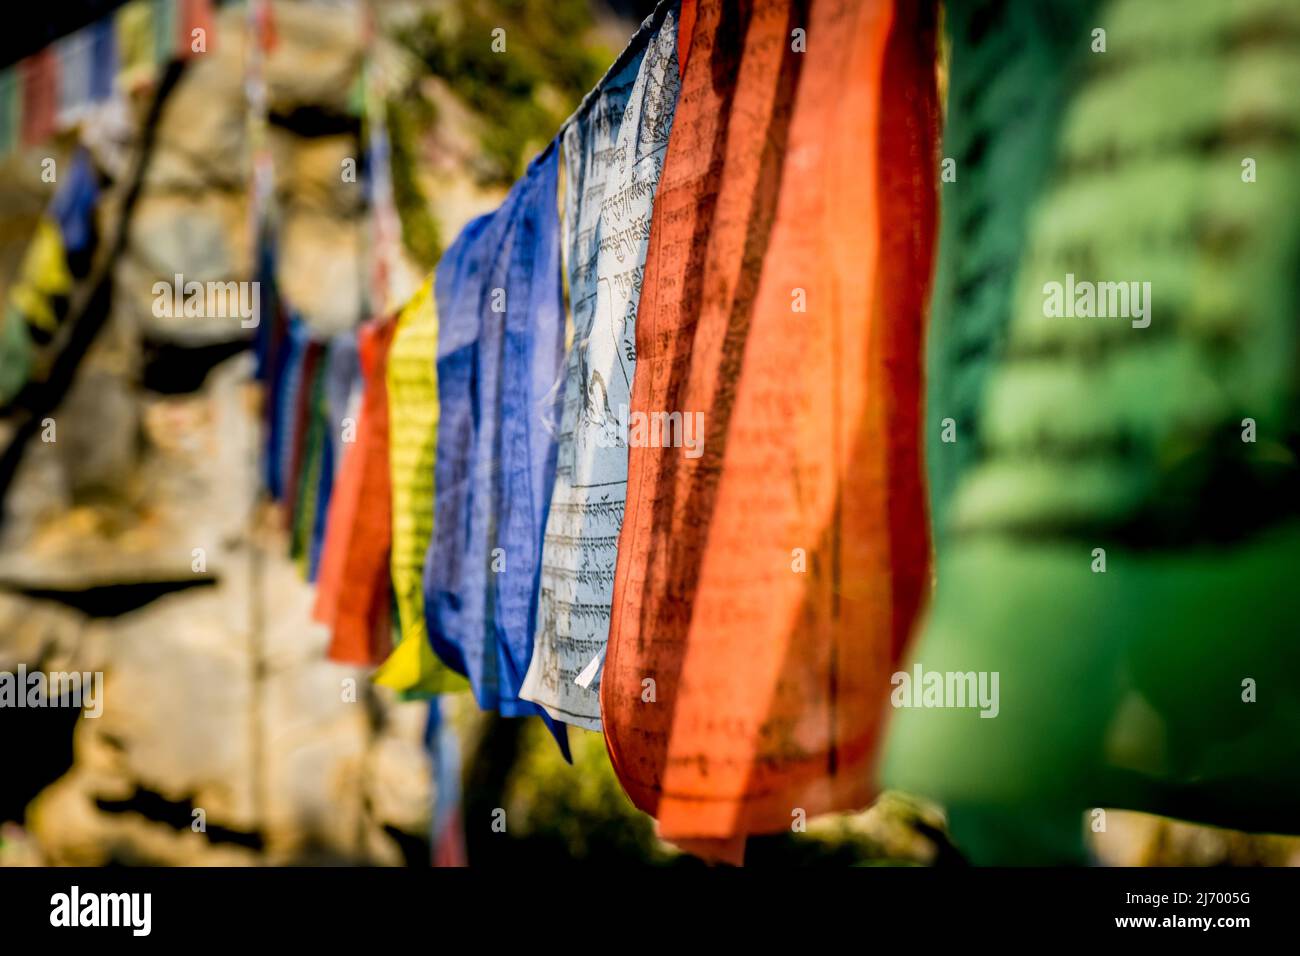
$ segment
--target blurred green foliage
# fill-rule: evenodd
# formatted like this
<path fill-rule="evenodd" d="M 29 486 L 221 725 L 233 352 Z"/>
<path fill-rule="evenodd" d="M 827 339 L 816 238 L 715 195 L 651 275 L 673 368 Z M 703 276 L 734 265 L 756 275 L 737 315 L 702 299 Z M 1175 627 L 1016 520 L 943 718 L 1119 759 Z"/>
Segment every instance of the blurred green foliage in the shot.
<path fill-rule="evenodd" d="M 635 809 L 619 785 L 600 734 L 571 728 L 569 736 L 574 765 L 567 766 L 541 720 L 524 721 L 521 749 L 507 780 L 506 797 L 511 835 L 528 843 L 527 852 L 550 858 L 587 861 L 663 864 L 689 860 L 657 838 L 651 818 Z"/>
<path fill-rule="evenodd" d="M 480 136 L 484 157 L 477 174 L 484 185 L 508 185 L 521 175 L 529 159 L 553 137 L 564 120 L 599 79 L 617 54 L 594 38 L 594 18 L 587 0 L 477 0 L 428 12 L 397 35 L 397 40 L 423 63 L 430 72 L 444 79 L 458 98 L 483 120 Z M 504 30 L 505 52 L 493 51 L 494 30 Z"/>
<path fill-rule="evenodd" d="M 443 247 L 440 229 L 417 177 L 419 136 L 421 129 L 431 121 L 432 112 L 424 102 L 414 95 L 388 102 L 386 111 L 391 153 L 391 172 L 395 205 L 400 219 L 403 242 L 408 252 L 422 268 L 432 270 L 441 256 Z"/>

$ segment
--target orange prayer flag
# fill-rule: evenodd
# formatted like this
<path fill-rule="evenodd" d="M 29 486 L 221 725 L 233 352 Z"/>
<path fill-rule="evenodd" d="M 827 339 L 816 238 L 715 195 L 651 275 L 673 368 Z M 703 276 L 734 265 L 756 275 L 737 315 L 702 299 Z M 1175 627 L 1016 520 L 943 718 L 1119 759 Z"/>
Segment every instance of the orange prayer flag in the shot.
<path fill-rule="evenodd" d="M 933 6 L 897 0 L 813 1 L 809 14 L 787 1 L 756 4 L 749 14 L 719 0 L 698 0 L 691 51 L 655 207 L 638 316 L 627 509 L 621 533 L 610 636 L 601 689 L 602 718 L 614 767 L 635 805 L 658 817 L 662 835 L 706 856 L 739 862 L 746 833 L 784 831 L 800 816 L 861 807 L 873 797 L 872 768 L 891 676 L 928 584 L 929 547 L 919 452 L 922 321 L 933 251 L 937 122 Z M 704 435 L 702 450 L 653 434 L 636 439 L 637 414 L 653 423 L 674 412 Z"/>
<path fill-rule="evenodd" d="M 316 585 L 316 597 L 312 614 L 314 620 L 333 626 L 337 611 L 338 592 L 348 544 L 351 538 L 356 509 L 359 501 L 362 466 L 356 443 L 351 443 L 344 451 L 328 509 L 325 533 Z"/>
<path fill-rule="evenodd" d="M 389 619 L 389 558 L 391 493 L 388 454 L 388 407 L 385 380 L 386 358 L 396 325 L 393 316 L 364 324 L 359 331 L 359 357 L 365 384 L 355 442 L 345 456 L 330 508 L 313 617 L 334 627 L 328 655 L 331 660 L 362 665 L 378 665 L 390 650 Z"/>

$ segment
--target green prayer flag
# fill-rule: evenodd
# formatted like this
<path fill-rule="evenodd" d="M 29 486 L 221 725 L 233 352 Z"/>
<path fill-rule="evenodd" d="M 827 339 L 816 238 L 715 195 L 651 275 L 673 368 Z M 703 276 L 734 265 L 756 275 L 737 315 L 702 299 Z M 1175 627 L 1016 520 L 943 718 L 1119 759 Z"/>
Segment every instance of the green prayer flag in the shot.
<path fill-rule="evenodd" d="M 961 135 L 1002 90 L 1008 107 L 978 132 L 987 185 L 970 178 L 947 187 L 944 229 L 971 230 L 959 243 L 946 233 L 931 352 L 931 420 L 956 406 L 971 428 L 954 443 L 930 442 L 937 534 L 936 591 L 904 679 L 897 683 L 882 782 L 944 803 L 955 842 L 976 862 L 1059 862 L 1082 859 L 1089 809 L 1128 808 L 1247 830 L 1294 832 L 1300 779 L 1300 591 L 1292 580 L 1300 561 L 1300 376 L 1297 372 L 1300 263 L 1300 71 L 1300 8 L 1286 0 L 1111 0 L 1047 38 L 1025 35 L 1058 5 L 952 3 L 951 135 Z M 1059 117 L 1024 111 L 1046 90 Z M 971 704 L 971 688 L 997 691 L 995 705 Z M 1001 229 L 992 249 L 969 238 Z"/>

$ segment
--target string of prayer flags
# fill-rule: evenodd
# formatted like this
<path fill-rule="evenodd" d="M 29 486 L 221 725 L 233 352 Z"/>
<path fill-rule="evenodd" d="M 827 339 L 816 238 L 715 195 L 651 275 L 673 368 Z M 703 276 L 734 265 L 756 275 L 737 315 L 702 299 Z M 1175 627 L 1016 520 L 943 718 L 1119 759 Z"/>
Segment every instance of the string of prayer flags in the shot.
<path fill-rule="evenodd" d="M 717 0 L 699 0 L 677 113 L 655 205 L 636 329 L 637 368 L 630 413 L 699 423 L 700 455 L 689 456 L 684 432 L 630 444 L 627 513 L 622 527 L 608 650 L 601 688 L 602 721 L 615 771 L 635 805 L 657 816 L 661 835 L 703 856 L 739 862 L 747 833 L 786 831 L 799 816 L 863 807 L 872 795 L 871 770 L 893 669 L 929 581 L 928 540 L 920 463 L 921 334 L 934 228 L 937 117 L 933 12 L 928 6 L 889 0 L 766 4 L 749 11 Z M 815 56 L 799 53 L 798 30 L 822 41 Z"/>
<path fill-rule="evenodd" d="M 269 383 L 268 489 L 291 513 L 292 552 L 319 584 L 314 616 L 332 629 L 331 659 L 378 668 L 376 680 L 411 698 L 470 685 L 479 708 L 544 719 L 567 756 L 566 723 L 602 732 L 619 782 L 665 838 L 705 858 L 741 863 L 746 840 L 822 813 L 863 808 L 883 784 L 942 801 L 956 845 L 974 862 L 1082 861 L 1082 810 L 1119 806 L 1255 830 L 1289 830 L 1300 786 L 1299 593 L 1288 578 L 1300 557 L 1295 267 L 1300 240 L 1300 144 L 1276 133 L 1300 124 L 1291 59 L 1255 39 L 1300 36 L 1300 13 L 1284 0 L 1219 5 L 1211 0 L 954 0 L 946 5 L 951 69 L 936 69 L 938 4 L 889 0 L 662 1 L 598 86 L 495 211 L 468 224 L 406 306 L 329 345 L 313 340 L 265 281 L 257 374 Z M 456 741 L 436 699 L 426 735 L 439 775 L 433 837 L 439 863 L 462 862 Z M 0 76 L 0 143 L 28 134 L 52 85 L 37 65 L 24 64 L 11 102 Z M 39 326 L 14 305 L 0 334 L 0 394 L 10 389 Z M 945 193 L 931 326 L 924 332 L 941 180 Z M 58 228 L 30 253 L 32 266 L 64 263 Z M 947 78 L 947 129 L 939 152 L 939 81 Z M 387 166 L 380 124 L 368 149 Z M 391 202 L 383 168 L 372 200 Z"/>
<path fill-rule="evenodd" d="M 619 426 L 626 421 L 636 359 L 635 323 L 653 199 L 668 142 L 679 89 L 676 5 L 664 5 L 644 24 L 626 54 L 563 134 L 568 288 L 575 332 L 565 367 L 556 474 L 548 510 L 537 601 L 535 642 L 521 696 L 541 705 L 555 720 L 599 731 L 598 669 L 608 634 L 618 538 L 626 500 L 627 444 Z"/>
<path fill-rule="evenodd" d="M 88 111 L 111 98 L 121 76 L 122 88 L 132 89 L 155 80 L 158 70 L 176 58 L 189 58 L 213 49 L 215 21 L 213 0 L 132 0 L 98 20 L 61 37 L 42 49 L 0 72 L 0 156 L 23 146 L 35 147 L 49 140 L 61 128 L 71 128 L 86 117 Z"/>

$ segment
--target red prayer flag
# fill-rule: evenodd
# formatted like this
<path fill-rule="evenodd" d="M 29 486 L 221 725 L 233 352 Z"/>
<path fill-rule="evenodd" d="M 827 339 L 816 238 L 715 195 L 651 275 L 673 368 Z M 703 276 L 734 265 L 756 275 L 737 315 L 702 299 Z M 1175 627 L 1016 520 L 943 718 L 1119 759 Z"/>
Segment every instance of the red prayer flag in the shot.
<path fill-rule="evenodd" d="M 614 768 L 636 806 L 659 817 L 661 835 L 705 856 L 740 862 L 747 833 L 787 830 L 800 816 L 863 807 L 873 797 L 872 770 L 892 673 L 929 583 L 929 546 L 920 460 L 921 340 L 935 229 L 937 116 L 933 6 L 897 0 L 820 0 L 750 5 L 698 0 L 690 54 L 656 202 L 636 327 L 637 363 L 630 416 L 703 415 L 704 446 L 699 457 L 633 440 L 607 656 L 601 687 L 602 719 Z"/>
<path fill-rule="evenodd" d="M 19 66 L 22 83 L 22 141 L 24 146 L 33 146 L 44 142 L 53 136 L 56 131 L 56 118 L 58 106 L 58 59 L 53 47 L 48 47 L 23 60 Z"/>

